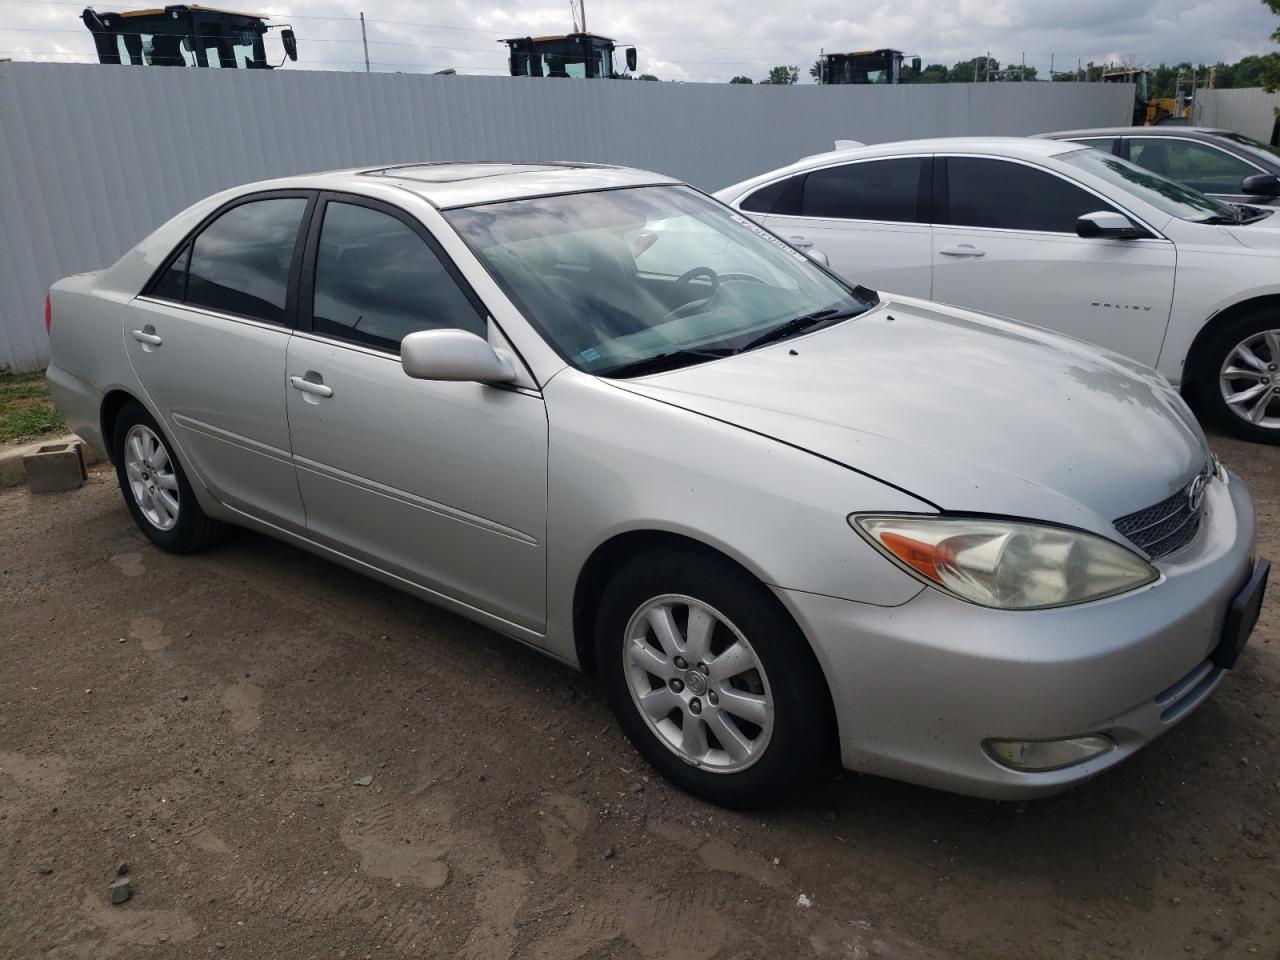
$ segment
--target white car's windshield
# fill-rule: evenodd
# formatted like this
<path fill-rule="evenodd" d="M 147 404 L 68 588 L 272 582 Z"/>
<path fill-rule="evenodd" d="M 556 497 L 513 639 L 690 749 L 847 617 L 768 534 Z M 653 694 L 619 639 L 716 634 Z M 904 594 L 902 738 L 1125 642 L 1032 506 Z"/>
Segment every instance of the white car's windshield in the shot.
<path fill-rule="evenodd" d="M 684 186 L 656 186 L 516 200 L 448 211 L 448 218 L 493 274 L 562 356 L 580 369 L 602 375 L 626 376 L 708 360 L 860 313 L 876 302 L 872 291 L 850 287 L 744 217 Z"/>
<path fill-rule="evenodd" d="M 1192 222 L 1238 222 L 1240 212 L 1231 206 L 1208 197 L 1190 188 L 1117 157 L 1091 148 L 1085 148 L 1059 155 L 1058 159 L 1099 178 L 1135 196 L 1169 215 Z"/>

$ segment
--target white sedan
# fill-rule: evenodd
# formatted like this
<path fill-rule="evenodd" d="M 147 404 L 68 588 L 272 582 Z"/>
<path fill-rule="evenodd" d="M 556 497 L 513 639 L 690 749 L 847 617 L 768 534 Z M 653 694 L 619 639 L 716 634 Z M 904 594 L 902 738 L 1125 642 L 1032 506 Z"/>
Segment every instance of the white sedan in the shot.
<path fill-rule="evenodd" d="M 715 195 L 858 283 L 1018 319 L 1116 350 L 1160 371 L 1170 382 L 1198 395 L 1203 413 L 1231 434 L 1255 441 L 1280 443 L 1280 211 L 1221 203 L 1119 158 L 1074 143 L 1020 138 L 958 138 L 857 146 L 814 156 L 721 190 Z"/>

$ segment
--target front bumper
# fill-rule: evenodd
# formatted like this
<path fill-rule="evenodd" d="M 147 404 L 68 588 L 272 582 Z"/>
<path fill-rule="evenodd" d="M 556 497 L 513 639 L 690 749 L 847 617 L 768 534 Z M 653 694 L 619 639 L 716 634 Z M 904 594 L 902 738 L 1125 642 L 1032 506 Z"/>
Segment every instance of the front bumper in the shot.
<path fill-rule="evenodd" d="M 1245 486 L 1234 477 L 1229 483 L 1214 479 L 1206 490 L 1201 531 L 1190 544 L 1156 564 L 1163 576 L 1156 583 L 1126 595 L 1056 610 L 1013 612 L 981 608 L 928 588 L 901 607 L 883 608 L 797 591 L 778 591 L 812 643 L 829 681 L 838 720 L 843 763 L 847 768 L 970 795 L 1000 799 L 1034 797 L 1069 788 L 1118 763 L 1183 719 L 1214 690 L 1224 675 L 1207 661 L 1222 634 L 1228 605 L 1251 575 L 1255 534 L 1253 506 Z M 997 763 L 981 747 L 986 738 L 1037 740 L 1076 736 L 1105 732 L 1117 747 L 1084 763 L 1048 772 L 1019 772 Z"/>

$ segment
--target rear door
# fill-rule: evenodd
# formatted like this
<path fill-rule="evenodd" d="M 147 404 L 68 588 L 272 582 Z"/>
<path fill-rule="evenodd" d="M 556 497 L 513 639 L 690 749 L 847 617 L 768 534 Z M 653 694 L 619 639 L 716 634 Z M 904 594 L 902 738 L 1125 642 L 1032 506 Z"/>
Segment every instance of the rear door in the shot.
<path fill-rule="evenodd" d="M 1121 240 L 1079 237 L 1074 230 L 1077 218 L 1087 213 L 1118 209 L 1109 201 L 1055 172 L 1025 162 L 977 156 L 939 157 L 935 172 L 935 194 L 941 222 L 934 225 L 933 299 L 1037 325 L 1119 351 L 1144 363 L 1155 365 L 1172 304 L 1176 256 L 1173 244 L 1160 238 Z"/>
<path fill-rule="evenodd" d="M 130 361 L 168 434 L 179 447 L 199 479 L 222 503 L 296 532 L 303 528 L 302 504 L 291 460 L 285 401 L 285 358 L 294 316 L 304 227 L 315 199 L 308 191 L 288 191 L 244 196 L 216 212 L 181 245 L 145 292 L 129 305 L 125 336 Z"/>
<path fill-rule="evenodd" d="M 326 194 L 314 219 L 306 255 L 299 327 L 287 351 L 288 407 L 293 451 L 311 538 L 471 607 L 536 631 L 545 625 L 548 424 L 542 396 L 533 388 L 411 379 L 399 362 L 400 340 L 410 331 L 457 327 L 502 343 L 483 306 L 421 223 L 393 205 L 343 194 Z"/>
<path fill-rule="evenodd" d="M 876 289 L 928 298 L 931 292 L 931 241 L 929 220 L 930 158 L 917 156 L 870 159 L 837 164 L 796 175 L 778 193 L 768 215 L 750 214 L 799 249 L 816 249 L 825 254 L 832 268 L 850 281 Z M 743 211 L 749 212 L 750 202 L 744 202 Z"/>

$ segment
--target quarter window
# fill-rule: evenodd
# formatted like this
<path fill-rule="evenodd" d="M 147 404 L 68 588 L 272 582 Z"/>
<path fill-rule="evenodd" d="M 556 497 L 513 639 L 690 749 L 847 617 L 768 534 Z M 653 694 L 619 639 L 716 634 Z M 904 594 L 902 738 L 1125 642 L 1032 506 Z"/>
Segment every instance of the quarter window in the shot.
<path fill-rule="evenodd" d="M 923 161 L 919 158 L 897 158 L 887 160 L 849 164 L 817 170 L 808 174 L 803 187 L 802 214 L 811 217 L 896 222 L 919 222 L 924 219 L 918 207 L 920 179 Z"/>
<path fill-rule="evenodd" d="M 371 208 L 332 200 L 326 206 L 316 259 L 312 329 L 317 333 L 397 352 L 404 336 L 418 330 L 461 328 L 485 337 L 487 323 L 435 252 L 413 229 L 396 217 Z"/>
<path fill-rule="evenodd" d="M 1111 154 L 1115 154 L 1118 138 L 1075 138 L 1074 141 L 1082 145 L 1094 148 L 1104 153 Z"/>
<path fill-rule="evenodd" d="M 184 300 L 189 304 L 273 323 L 284 324 L 290 271 L 299 227 L 308 202 L 304 197 L 257 200 L 237 205 L 219 217 L 194 239 L 189 256 L 189 269 Z M 169 286 L 172 282 L 167 272 L 157 286 Z M 188 259 L 186 252 L 176 263 Z"/>
<path fill-rule="evenodd" d="M 951 224 L 966 226 L 1075 234 L 1075 221 L 1084 214 L 1114 209 L 1099 198 L 1055 175 L 1021 164 L 983 158 L 951 157 L 946 160 Z"/>
<path fill-rule="evenodd" d="M 1130 159 L 1139 166 L 1205 193 L 1240 194 L 1242 179 L 1259 172 L 1257 168 L 1217 148 L 1203 144 L 1170 138 L 1134 137 L 1129 142 Z"/>
<path fill-rule="evenodd" d="M 191 247 L 189 243 L 155 282 L 149 292 L 152 297 L 180 302 L 184 299 L 190 251 Z"/>

